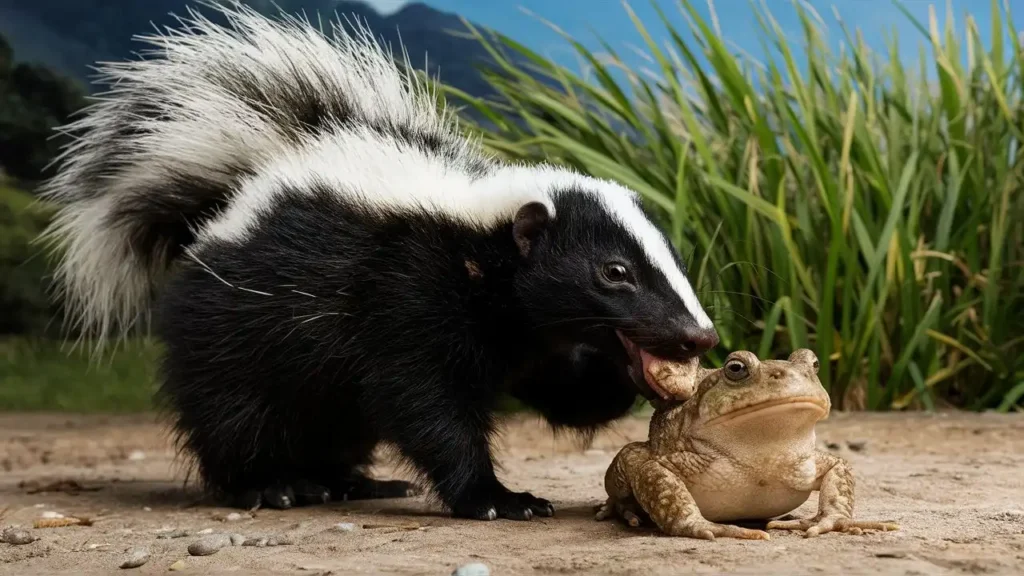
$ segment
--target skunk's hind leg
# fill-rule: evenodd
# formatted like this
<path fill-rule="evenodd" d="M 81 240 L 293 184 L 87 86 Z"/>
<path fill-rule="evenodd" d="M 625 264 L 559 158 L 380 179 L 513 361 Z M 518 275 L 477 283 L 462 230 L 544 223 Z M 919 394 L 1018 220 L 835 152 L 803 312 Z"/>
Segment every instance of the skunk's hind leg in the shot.
<path fill-rule="evenodd" d="M 415 483 L 402 480 L 379 480 L 371 478 L 360 471 L 354 470 L 344 477 L 336 479 L 330 486 L 331 498 L 336 501 L 341 500 L 354 500 L 404 498 L 424 494 L 423 488 Z"/>
<path fill-rule="evenodd" d="M 316 480 L 327 488 L 333 501 L 402 498 L 420 495 L 426 491 L 418 484 L 401 480 L 379 480 L 373 478 L 365 471 L 373 462 L 373 452 L 379 440 L 376 434 L 371 432 L 369 426 L 351 427 L 344 429 L 335 428 L 330 431 L 331 444 L 324 454 L 319 455 L 323 460 L 315 476 Z M 351 421 L 358 421 L 356 414 L 350 414 Z"/>

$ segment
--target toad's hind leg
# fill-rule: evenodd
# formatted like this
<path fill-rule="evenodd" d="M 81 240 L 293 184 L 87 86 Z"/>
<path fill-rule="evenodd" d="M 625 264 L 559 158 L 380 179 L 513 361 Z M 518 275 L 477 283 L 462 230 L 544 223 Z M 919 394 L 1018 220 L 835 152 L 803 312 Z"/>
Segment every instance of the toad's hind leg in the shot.
<path fill-rule="evenodd" d="M 627 469 L 637 466 L 650 458 L 649 451 L 645 443 L 630 443 L 622 449 L 616 456 L 606 472 L 605 479 L 605 487 L 608 497 L 606 501 L 597 507 L 595 518 L 600 521 L 615 517 L 620 518 L 633 528 L 642 525 L 642 518 L 646 515 L 634 497 L 627 473 Z"/>

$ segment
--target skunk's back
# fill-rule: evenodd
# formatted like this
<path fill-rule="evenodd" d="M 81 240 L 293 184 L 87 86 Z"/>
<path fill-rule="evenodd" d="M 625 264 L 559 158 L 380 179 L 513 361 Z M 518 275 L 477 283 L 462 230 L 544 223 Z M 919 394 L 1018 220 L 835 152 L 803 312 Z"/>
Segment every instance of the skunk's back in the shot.
<path fill-rule="evenodd" d="M 369 130 L 443 157 L 478 158 L 424 81 L 395 65 L 390 50 L 381 47 L 366 28 L 332 23 L 329 33 L 305 20 L 287 16 L 273 21 L 234 1 L 212 5 L 228 22 L 224 27 L 192 10 L 179 28 L 141 38 L 153 47 L 143 60 L 103 64 L 99 82 L 110 87 L 76 121 L 63 128 L 75 138 L 58 160 L 59 171 L 44 187 L 43 196 L 61 205 L 57 217 L 44 236 L 60 251 L 57 283 L 70 317 L 86 334 L 102 337 L 128 330 L 147 308 L 171 261 L 195 239 L 196 231 L 226 206 L 242 181 L 278 158 L 306 145 L 324 132 L 350 129 Z"/>

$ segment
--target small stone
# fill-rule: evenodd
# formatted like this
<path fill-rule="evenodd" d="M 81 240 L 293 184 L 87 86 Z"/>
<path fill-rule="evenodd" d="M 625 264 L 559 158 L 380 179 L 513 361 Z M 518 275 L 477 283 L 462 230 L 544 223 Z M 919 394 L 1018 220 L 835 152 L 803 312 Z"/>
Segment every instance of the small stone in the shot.
<path fill-rule="evenodd" d="M 195 534 L 199 535 L 203 535 L 212 534 L 213 530 L 212 528 L 208 528 L 199 531 Z"/>
<path fill-rule="evenodd" d="M 898 559 L 907 558 L 909 555 L 906 550 L 887 550 L 875 552 L 873 556 L 880 558 L 887 558 Z"/>
<path fill-rule="evenodd" d="M 264 537 L 262 538 L 249 538 L 245 540 L 242 544 L 242 546 L 251 547 L 263 547 L 267 546 L 268 539 Z"/>
<path fill-rule="evenodd" d="M 854 441 L 848 441 L 847 444 L 848 449 L 854 452 L 862 452 L 867 445 L 867 441 L 863 440 L 856 440 Z"/>
<path fill-rule="evenodd" d="M 23 545 L 30 544 L 38 539 L 28 531 L 23 529 L 7 528 L 0 536 L 0 541 L 13 545 Z"/>
<path fill-rule="evenodd" d="M 1009 521 L 1024 522 L 1024 510 L 1011 509 L 1000 512 L 991 516 L 992 519 L 1002 521 Z"/>
<path fill-rule="evenodd" d="M 190 534 L 186 530 L 182 529 L 177 529 L 170 532 L 158 535 L 157 538 L 160 539 L 174 539 L 186 537 Z"/>
<path fill-rule="evenodd" d="M 484 563 L 470 563 L 459 567 L 454 571 L 452 572 L 452 576 L 489 576 L 490 574 L 489 568 Z"/>
<path fill-rule="evenodd" d="M 137 568 L 147 563 L 150 558 L 150 554 L 148 550 L 144 548 L 137 548 L 128 552 L 124 560 L 119 567 L 122 569 L 128 569 Z"/>
<path fill-rule="evenodd" d="M 228 535 L 220 534 L 203 537 L 189 545 L 188 550 L 189 554 L 193 556 L 206 556 L 214 554 L 222 548 L 231 545 L 231 540 Z"/>
<path fill-rule="evenodd" d="M 245 536 L 235 533 L 237 534 L 231 534 L 229 538 L 230 538 L 230 542 L 232 546 L 241 546 L 246 540 Z"/>
<path fill-rule="evenodd" d="M 129 454 L 128 459 L 131 461 L 139 461 L 143 460 L 147 457 L 144 452 L 140 450 L 134 450 Z"/>
<path fill-rule="evenodd" d="M 185 560 L 180 559 L 170 565 L 168 569 L 171 571 L 184 571 L 187 567 Z"/>
<path fill-rule="evenodd" d="M 350 532 L 355 531 L 357 527 L 354 523 L 342 522 L 338 523 L 334 526 L 335 530 L 343 532 Z"/>
<path fill-rule="evenodd" d="M 45 511 L 41 514 L 41 518 L 46 519 L 57 519 L 64 518 L 63 514 L 53 511 Z"/>
<path fill-rule="evenodd" d="M 143 511 L 147 512 L 151 512 L 152 510 L 152 508 L 147 506 L 143 508 Z"/>
<path fill-rule="evenodd" d="M 282 535 L 276 536 L 270 536 L 267 540 L 267 546 L 283 546 L 292 545 L 293 541 L 289 538 Z"/>
<path fill-rule="evenodd" d="M 231 522 L 237 521 L 241 519 L 242 515 L 236 512 L 233 512 L 228 514 L 225 518 L 226 521 Z"/>

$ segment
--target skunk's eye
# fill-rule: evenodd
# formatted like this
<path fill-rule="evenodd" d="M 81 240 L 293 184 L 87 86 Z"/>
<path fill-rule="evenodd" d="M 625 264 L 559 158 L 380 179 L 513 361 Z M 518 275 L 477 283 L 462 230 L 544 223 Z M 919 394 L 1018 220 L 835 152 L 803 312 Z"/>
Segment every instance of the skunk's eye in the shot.
<path fill-rule="evenodd" d="M 604 266 L 602 271 L 604 279 L 611 284 L 620 284 L 630 282 L 630 275 L 628 269 L 623 265 L 619 263 L 609 263 Z"/>

